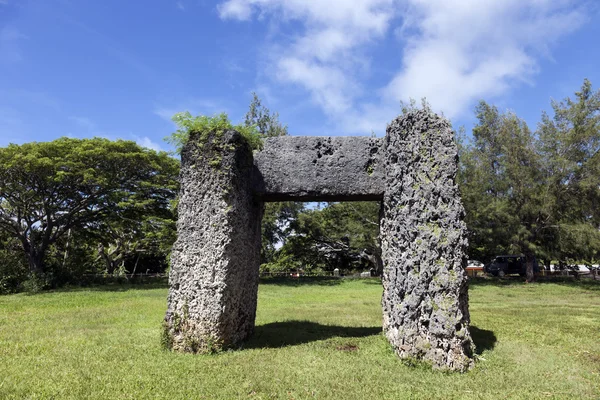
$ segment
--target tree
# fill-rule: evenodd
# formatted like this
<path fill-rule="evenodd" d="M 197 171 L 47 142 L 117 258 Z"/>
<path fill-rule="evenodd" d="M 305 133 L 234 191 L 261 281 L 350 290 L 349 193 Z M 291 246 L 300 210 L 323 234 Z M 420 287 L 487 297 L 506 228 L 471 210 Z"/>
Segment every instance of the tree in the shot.
<path fill-rule="evenodd" d="M 550 228 L 547 235 L 549 255 L 561 261 L 583 261 L 590 263 L 600 255 L 600 91 L 593 91 L 590 81 L 585 79 L 580 90 L 575 93 L 575 99 L 567 98 L 560 102 L 552 101 L 553 117 L 544 112 L 538 128 L 539 146 L 542 157 L 545 187 L 544 213 L 548 216 Z"/>
<path fill-rule="evenodd" d="M 150 209 L 168 208 L 177 190 L 178 161 L 172 158 L 166 153 L 143 148 L 130 141 L 111 141 L 99 138 L 89 139 L 62 138 L 51 142 L 19 144 L 0 149 L 0 229 L 18 240 L 22 251 L 26 258 L 31 273 L 44 273 L 44 257 L 49 247 L 67 234 L 71 230 L 100 229 L 109 218 L 122 219 L 129 213 L 134 217 Z"/>
<path fill-rule="evenodd" d="M 540 158 L 536 151 L 534 136 L 525 122 L 511 112 L 500 113 L 498 109 L 482 101 L 476 108 L 478 123 L 473 130 L 473 140 L 471 144 L 461 144 L 460 149 L 461 164 L 459 170 L 459 184 L 466 211 L 466 220 L 470 233 L 470 243 L 471 253 L 487 258 L 499 253 L 524 253 L 527 259 L 527 273 L 529 281 L 533 280 L 533 269 L 534 255 L 539 252 L 543 231 L 548 220 L 541 212 Z"/>
<path fill-rule="evenodd" d="M 0 294 L 16 292 L 19 286 L 27 277 L 27 266 L 22 253 L 18 252 L 19 244 L 17 240 L 9 235 L 5 231 L 0 231 Z"/>
<path fill-rule="evenodd" d="M 466 218 L 470 233 L 470 256 L 486 258 L 502 252 L 522 252 L 528 258 L 528 280 L 532 279 L 533 255 L 543 258 L 548 263 L 553 259 L 563 263 L 585 262 L 591 264 L 600 256 L 600 91 L 593 92 L 590 81 L 585 80 L 580 91 L 575 93 L 575 98 L 552 102 L 553 117 L 544 112 L 535 134 L 512 112 L 500 113 L 497 108 L 481 102 L 477 108 L 478 125 L 473 129 L 473 142 L 460 144 L 459 183 L 467 214 Z"/>
<path fill-rule="evenodd" d="M 247 126 L 256 126 L 259 132 L 262 137 L 269 137 L 286 136 L 288 133 L 287 126 L 280 123 L 279 119 L 279 115 L 277 112 L 271 113 L 268 108 L 263 105 L 262 102 L 255 92 L 252 92 L 253 98 L 249 106 L 249 109 L 245 116 L 244 125 Z"/>
<path fill-rule="evenodd" d="M 295 222 L 300 214 L 304 209 L 304 203 L 300 202 L 275 202 L 266 204 L 261 227 L 262 232 L 261 247 L 261 264 L 272 263 L 274 259 L 279 246 L 286 242 L 289 237 L 294 234 Z"/>
<path fill-rule="evenodd" d="M 318 207 L 304 209 L 292 223 L 293 234 L 290 235 L 287 241 L 276 255 L 276 262 L 291 265 L 290 259 L 301 260 L 300 264 L 306 269 L 315 271 L 322 270 L 331 271 L 335 268 L 346 270 L 357 269 L 367 265 L 381 272 L 383 267 L 381 260 L 381 252 L 379 242 L 379 202 L 344 202 L 342 203 L 332 203 L 322 208 Z"/>

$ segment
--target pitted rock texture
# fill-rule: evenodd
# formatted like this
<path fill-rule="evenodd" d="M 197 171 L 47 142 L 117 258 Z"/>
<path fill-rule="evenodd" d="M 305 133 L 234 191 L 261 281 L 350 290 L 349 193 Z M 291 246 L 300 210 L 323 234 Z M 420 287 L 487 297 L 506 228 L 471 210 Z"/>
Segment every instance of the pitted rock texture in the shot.
<path fill-rule="evenodd" d="M 253 332 L 255 319 L 260 255 L 260 222 L 262 215 L 262 204 L 256 203 L 252 188 L 253 159 L 251 150 L 238 132 L 227 132 L 221 135 L 212 134 L 206 143 L 201 143 L 198 135 L 192 135 L 182 153 L 181 186 L 177 228 L 178 238 L 173 248 L 169 281 L 168 307 L 165 319 L 163 340 L 173 349 L 188 352 L 204 352 L 218 350 L 236 343 L 246 338 Z"/>
<path fill-rule="evenodd" d="M 399 117 L 389 125 L 385 139 L 362 137 L 284 137 L 265 139 L 264 150 L 253 155 L 247 144 L 238 133 L 212 134 L 204 144 L 200 136 L 192 135 L 182 154 L 181 184 L 177 239 L 172 252 L 168 303 L 163 340 L 175 350 L 197 352 L 217 350 L 242 341 L 254 331 L 260 253 L 260 223 L 264 201 L 302 200 L 308 201 L 379 200 L 383 201 L 380 233 L 384 266 L 383 322 L 384 332 L 400 357 L 426 360 L 436 368 L 464 371 L 472 365 L 473 345 L 469 330 L 468 298 L 465 272 L 466 254 L 464 212 L 455 180 L 457 169 L 457 149 L 449 122 L 427 111 L 418 111 Z"/>
<path fill-rule="evenodd" d="M 263 150 L 255 154 L 255 163 L 257 171 L 256 191 L 264 201 L 282 201 L 287 200 L 312 201 L 382 200 L 384 188 L 383 139 L 364 137 L 327 137 L 286 136 L 265 139 Z"/>
<path fill-rule="evenodd" d="M 386 138 L 385 189 L 381 227 L 382 256 L 384 263 L 383 287 L 384 291 L 382 300 L 384 320 L 384 331 L 399 357 L 420 359 L 431 363 L 436 368 L 464 371 L 471 367 L 474 348 L 469 330 L 468 296 L 465 270 L 466 262 L 466 227 L 463 221 L 464 212 L 455 178 L 457 170 L 457 149 L 449 122 L 423 109 L 398 118 L 388 125 Z"/>

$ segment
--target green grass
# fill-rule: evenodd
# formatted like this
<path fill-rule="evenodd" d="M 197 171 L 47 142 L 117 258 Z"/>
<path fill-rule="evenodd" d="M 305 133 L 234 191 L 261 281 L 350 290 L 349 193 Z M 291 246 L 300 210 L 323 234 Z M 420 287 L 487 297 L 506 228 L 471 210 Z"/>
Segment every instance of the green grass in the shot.
<path fill-rule="evenodd" d="M 161 321 L 166 310 L 166 287 L 117 286 L 59 291 L 30 296 L 22 294 L 0 297 L 0 398 L 146 399 L 251 398 L 419 399 L 508 398 L 536 399 L 600 398 L 600 285 L 591 283 L 540 283 L 527 285 L 520 282 L 492 281 L 474 281 L 470 289 L 471 318 L 480 360 L 471 372 L 464 374 L 436 372 L 422 366 L 412 367 L 398 361 L 381 332 L 381 285 L 373 280 L 338 281 L 312 280 L 307 282 L 271 281 L 260 285 L 256 334 L 242 349 L 203 356 L 167 352 L 160 348 Z"/>

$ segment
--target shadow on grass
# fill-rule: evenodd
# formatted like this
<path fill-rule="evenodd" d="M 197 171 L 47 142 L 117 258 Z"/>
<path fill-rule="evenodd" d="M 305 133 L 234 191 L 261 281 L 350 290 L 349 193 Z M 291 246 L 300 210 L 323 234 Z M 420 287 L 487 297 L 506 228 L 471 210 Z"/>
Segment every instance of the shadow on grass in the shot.
<path fill-rule="evenodd" d="M 572 276 L 539 276 L 533 284 L 545 284 L 550 283 L 587 290 L 600 291 L 600 280 L 595 280 L 583 277 L 576 279 Z M 497 277 L 489 277 L 470 277 L 468 283 L 470 287 L 487 286 L 504 287 L 520 285 L 526 284 L 525 278 L 517 276 L 510 276 L 501 278 Z"/>
<path fill-rule="evenodd" d="M 367 285 L 375 285 L 380 286 L 382 285 L 380 277 L 367 278 L 349 277 L 322 277 L 301 277 L 297 278 L 287 277 L 264 277 L 260 278 L 260 284 L 271 284 L 285 286 L 294 286 L 292 287 L 309 285 L 328 286 L 334 286 L 342 284 L 345 281 L 356 280 Z"/>
<path fill-rule="evenodd" d="M 260 278 L 260 285 L 268 285 L 270 284 L 284 286 L 291 286 L 293 287 L 310 285 L 327 286 L 334 286 L 342 284 L 342 278 L 334 277 L 301 277 L 297 278 L 287 277 L 266 277 L 264 278 Z"/>
<path fill-rule="evenodd" d="M 382 326 L 370 327 L 352 327 L 329 325 L 325 325 L 309 321 L 304 321 L 290 320 L 292 321 L 275 322 L 256 326 L 254 334 L 242 347 L 247 349 L 262 348 L 278 348 L 307 343 L 315 341 L 328 339 L 334 337 L 357 338 L 381 334 L 382 330 Z M 476 347 L 475 353 L 479 355 L 486 350 L 492 350 L 495 346 L 497 339 L 493 331 L 478 328 L 475 326 L 470 326 L 470 332 Z"/>
<path fill-rule="evenodd" d="M 287 321 L 270 323 L 256 326 L 254 334 L 243 346 L 243 348 L 278 348 L 307 343 L 320 340 L 328 339 L 334 337 L 354 337 L 352 338 L 365 337 L 379 334 L 383 331 L 381 326 L 373 327 L 352 327 L 325 325 L 309 321 L 294 321 Z"/>
<path fill-rule="evenodd" d="M 492 350 L 495 346 L 497 339 L 493 331 L 481 329 L 475 326 L 471 325 L 469 329 L 474 343 L 476 348 L 475 353 L 480 356 L 484 350 Z"/>

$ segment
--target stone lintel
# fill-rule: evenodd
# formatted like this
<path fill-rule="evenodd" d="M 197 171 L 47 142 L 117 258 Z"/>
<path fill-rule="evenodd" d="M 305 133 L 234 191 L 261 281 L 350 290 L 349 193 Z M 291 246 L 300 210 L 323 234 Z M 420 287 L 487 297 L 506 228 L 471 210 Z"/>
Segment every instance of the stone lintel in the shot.
<path fill-rule="evenodd" d="M 287 136 L 265 139 L 263 150 L 254 154 L 255 174 L 256 178 L 255 193 L 263 201 L 378 201 L 383 199 L 384 184 L 383 139 L 367 137 L 337 137 Z"/>

